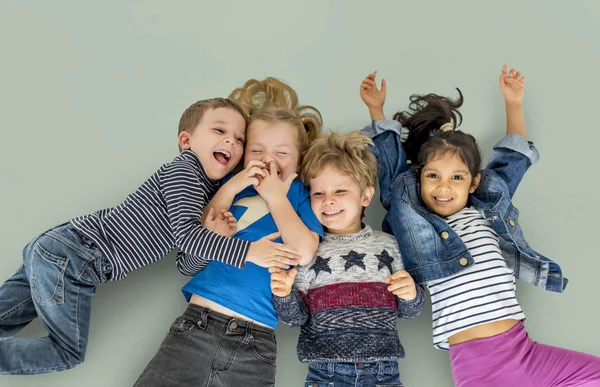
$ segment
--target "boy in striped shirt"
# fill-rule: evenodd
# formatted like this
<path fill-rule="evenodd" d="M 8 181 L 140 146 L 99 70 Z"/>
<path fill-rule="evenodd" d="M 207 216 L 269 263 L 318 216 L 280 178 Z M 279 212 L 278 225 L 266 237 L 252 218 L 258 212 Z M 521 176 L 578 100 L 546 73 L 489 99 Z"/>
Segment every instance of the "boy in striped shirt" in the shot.
<path fill-rule="evenodd" d="M 177 267 L 183 274 L 193 275 L 214 260 L 242 268 L 247 261 L 266 267 L 286 267 L 300 259 L 295 250 L 274 242 L 276 234 L 252 243 L 219 235 L 213 231 L 222 222 L 227 223 L 227 214 L 208 215 L 204 228 L 200 223 L 203 209 L 218 187 L 220 180 L 233 170 L 242 157 L 247 118 L 242 108 L 228 99 L 214 98 L 196 102 L 185 111 L 180 119 L 178 140 L 181 153 L 172 162 L 165 164 L 118 206 L 73 219 L 38 236 L 25 247 L 23 254 L 23 266 L 0 287 L 0 374 L 34 374 L 60 371 L 72 368 L 83 361 L 87 344 L 92 299 L 98 284 L 122 279 L 131 271 L 155 262 L 177 248 Z M 50 334 L 46 337 L 29 339 L 11 337 L 38 316 Z"/>

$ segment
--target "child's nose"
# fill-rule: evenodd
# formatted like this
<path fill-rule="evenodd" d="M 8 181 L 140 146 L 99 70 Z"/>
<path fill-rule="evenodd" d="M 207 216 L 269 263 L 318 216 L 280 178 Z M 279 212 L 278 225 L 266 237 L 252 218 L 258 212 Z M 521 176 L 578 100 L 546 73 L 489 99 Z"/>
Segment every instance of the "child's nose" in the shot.
<path fill-rule="evenodd" d="M 262 161 L 269 166 L 270 162 L 275 161 L 274 157 L 269 153 L 267 153 L 263 156 Z"/>
<path fill-rule="evenodd" d="M 333 196 L 325 195 L 324 198 L 324 204 L 327 205 L 331 205 L 335 204 L 335 198 Z"/>

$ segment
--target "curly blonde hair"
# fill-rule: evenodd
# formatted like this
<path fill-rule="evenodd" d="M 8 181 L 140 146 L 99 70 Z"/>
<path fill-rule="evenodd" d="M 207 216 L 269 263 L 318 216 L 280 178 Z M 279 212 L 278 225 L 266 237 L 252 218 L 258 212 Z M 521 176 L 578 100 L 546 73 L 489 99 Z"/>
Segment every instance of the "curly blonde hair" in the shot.
<path fill-rule="evenodd" d="M 313 142 L 305 155 L 303 162 L 300 168 L 300 176 L 305 185 L 309 185 L 309 180 L 316 177 L 322 172 L 326 165 L 330 163 L 337 169 L 344 174 L 350 176 L 359 187 L 362 192 L 369 187 L 375 187 L 377 181 L 378 167 L 377 160 L 368 145 L 373 145 L 373 141 L 369 138 L 365 136 L 359 131 L 353 131 L 341 134 L 332 131 L 327 135 L 320 136 Z"/>
<path fill-rule="evenodd" d="M 248 80 L 243 86 L 232 91 L 228 98 L 241 106 L 249 117 L 248 125 L 255 121 L 261 121 L 269 123 L 276 123 L 281 122 L 289 124 L 296 129 L 296 135 L 301 160 L 312 141 L 320 135 L 323 122 L 321 114 L 315 107 L 308 105 L 299 105 L 297 93 L 289 85 L 273 77 L 268 77 L 261 81 L 254 79 Z"/>

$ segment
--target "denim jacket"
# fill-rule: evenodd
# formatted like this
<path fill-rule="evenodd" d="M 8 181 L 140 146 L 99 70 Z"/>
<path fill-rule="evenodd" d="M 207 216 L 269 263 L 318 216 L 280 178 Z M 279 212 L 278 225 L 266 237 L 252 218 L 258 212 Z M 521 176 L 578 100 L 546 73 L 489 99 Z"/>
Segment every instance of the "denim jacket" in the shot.
<path fill-rule="evenodd" d="M 474 264 L 474 260 L 463 242 L 446 222 L 427 208 L 421 199 L 418 173 L 408 165 L 401 141 L 401 126 L 399 122 L 390 120 L 380 120 L 363 129 L 363 133 L 374 140 L 373 150 L 380 165 L 379 181 L 382 205 L 388 210 L 383 222 L 383 231 L 394 234 L 401 249 L 405 267 L 418 284 L 451 276 Z M 516 134 L 508 134 L 494 146 L 494 153 L 481 175 L 480 184 L 474 193 L 469 196 L 470 204 L 479 210 L 497 233 L 504 258 L 520 279 L 549 291 L 562 292 L 567 283 L 558 264 L 533 250 L 526 241 L 518 221 L 518 211 L 512 204 L 511 200 L 525 172 L 540 156 L 531 142 Z"/>

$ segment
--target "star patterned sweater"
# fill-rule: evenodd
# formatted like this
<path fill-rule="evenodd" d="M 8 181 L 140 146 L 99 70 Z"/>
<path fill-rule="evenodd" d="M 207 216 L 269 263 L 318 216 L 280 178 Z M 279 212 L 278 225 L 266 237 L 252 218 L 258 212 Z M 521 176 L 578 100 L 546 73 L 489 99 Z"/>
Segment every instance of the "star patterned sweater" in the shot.
<path fill-rule="evenodd" d="M 425 298 L 423 289 L 417 285 L 417 296 L 414 300 L 406 301 L 397 297 L 387 290 L 388 285 L 383 279 L 404 268 L 396 240 L 393 236 L 377 231 L 366 225 L 362 230 L 355 234 L 338 235 L 326 233 L 311 264 L 299 268 L 292 292 L 286 297 L 272 296 L 279 319 L 288 326 L 302 326 L 297 349 L 300 361 L 308 363 L 319 362 L 355 363 L 394 360 L 404 357 L 405 353 L 398 336 L 396 318 L 415 318 L 423 307 Z"/>

